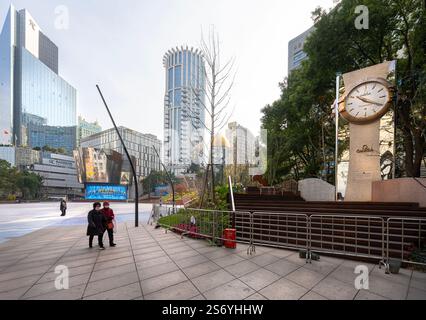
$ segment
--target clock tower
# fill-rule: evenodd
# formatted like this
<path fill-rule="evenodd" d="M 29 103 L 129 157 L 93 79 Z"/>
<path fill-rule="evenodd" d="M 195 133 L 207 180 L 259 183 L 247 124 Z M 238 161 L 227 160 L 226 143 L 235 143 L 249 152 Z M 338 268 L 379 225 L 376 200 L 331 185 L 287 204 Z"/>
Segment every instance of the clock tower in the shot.
<path fill-rule="evenodd" d="M 371 201 L 372 197 L 372 182 L 381 180 L 380 157 L 380 119 L 389 109 L 391 105 L 393 97 L 393 86 L 389 79 L 394 76 L 395 68 L 395 61 L 383 63 L 348 73 L 344 74 L 343 78 L 345 86 L 345 92 L 339 103 L 339 110 L 342 117 L 349 121 L 349 134 L 350 138 L 349 159 L 349 168 L 345 201 Z"/>

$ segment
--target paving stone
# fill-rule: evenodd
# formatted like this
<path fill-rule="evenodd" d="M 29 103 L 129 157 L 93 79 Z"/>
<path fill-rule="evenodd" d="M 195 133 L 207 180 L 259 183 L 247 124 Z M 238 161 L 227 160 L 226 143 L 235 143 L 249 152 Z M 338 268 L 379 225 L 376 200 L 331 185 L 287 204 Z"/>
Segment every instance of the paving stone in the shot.
<path fill-rule="evenodd" d="M 0 300 L 17 300 L 21 298 L 29 288 L 30 287 L 23 287 L 12 290 L 4 292 L 0 292 Z"/>
<path fill-rule="evenodd" d="M 187 300 L 195 297 L 199 295 L 199 292 L 190 281 L 186 281 L 175 285 L 145 296 L 145 300 Z"/>
<path fill-rule="evenodd" d="M 376 276 L 370 276 L 369 281 L 369 288 L 370 292 L 375 293 L 379 295 L 390 299 L 397 300 L 402 300 L 406 299 L 408 288 L 408 284 L 404 285 L 394 281 L 391 279 L 392 275 L 387 275 L 390 277 L 388 278 Z"/>
<path fill-rule="evenodd" d="M 273 249 L 267 253 L 269 253 L 271 255 L 275 256 L 279 258 L 284 258 L 294 254 L 294 251 L 289 250 L 285 249 Z"/>
<path fill-rule="evenodd" d="M 282 259 L 280 260 L 267 266 L 264 268 L 275 273 L 281 276 L 284 276 L 288 274 L 301 267 L 299 265 L 295 264 L 292 262 L 286 260 L 286 259 Z"/>
<path fill-rule="evenodd" d="M 220 267 L 216 264 L 210 261 L 208 261 L 203 263 L 192 266 L 191 267 L 183 268 L 183 272 L 187 275 L 187 277 L 191 279 L 196 278 L 200 276 L 220 269 Z"/>
<path fill-rule="evenodd" d="M 90 278 L 90 282 L 106 279 L 119 275 L 136 271 L 136 267 L 134 263 L 129 263 L 131 264 L 122 265 L 105 269 L 98 270 L 93 272 Z"/>
<path fill-rule="evenodd" d="M 383 297 L 368 291 L 369 290 L 360 290 L 357 295 L 356 294 L 355 300 L 388 300 L 387 298 Z"/>
<path fill-rule="evenodd" d="M 146 261 L 152 259 L 163 257 L 167 257 L 167 255 L 164 251 L 160 250 L 162 251 L 151 252 L 146 254 L 143 254 L 135 255 L 134 259 L 138 262 L 141 261 Z"/>
<path fill-rule="evenodd" d="M 263 267 L 271 264 L 281 259 L 268 253 L 265 254 L 261 255 L 259 255 L 250 259 L 250 261 L 257 264 L 258 265 Z"/>
<path fill-rule="evenodd" d="M 307 264 L 306 259 L 303 259 L 299 257 L 299 253 L 295 253 L 290 255 L 286 257 L 285 256 L 285 260 L 297 265 L 302 266 L 308 265 L 308 262 Z"/>
<path fill-rule="evenodd" d="M 5 281 L 16 279 L 33 275 L 38 275 L 42 276 L 48 270 L 50 266 L 43 266 L 39 267 L 31 268 L 23 270 L 15 271 L 4 272 L 0 273 L 0 282 Z"/>
<path fill-rule="evenodd" d="M 303 267 L 302 267 L 287 275 L 285 278 L 294 282 L 308 289 L 312 288 L 317 284 L 325 277 L 323 274 L 313 271 L 307 269 Z"/>
<path fill-rule="evenodd" d="M 150 294 L 150 293 L 161 290 L 161 289 L 166 288 L 181 282 L 187 281 L 188 279 L 182 271 L 177 270 L 172 272 L 171 272 L 152 278 L 141 281 L 142 288 L 144 295 Z"/>
<path fill-rule="evenodd" d="M 55 286 L 55 281 L 51 281 L 49 282 L 48 282 L 37 284 L 31 287 L 28 291 L 22 298 L 24 299 L 31 298 L 37 296 L 54 292 L 62 291 L 63 290 L 58 290 Z M 89 279 L 90 275 L 90 273 L 86 273 L 88 274 L 79 275 L 72 277 L 69 278 L 69 288 L 76 287 L 87 283 Z M 68 289 L 63 289 L 66 290 L 70 290 Z"/>
<path fill-rule="evenodd" d="M 205 292 L 204 295 L 208 300 L 241 300 L 255 293 L 255 291 L 239 280 L 237 279 L 232 281 L 211 290 Z"/>
<path fill-rule="evenodd" d="M 85 297 L 113 289 L 123 286 L 131 284 L 139 281 L 138 277 L 137 272 L 130 272 L 132 273 L 123 274 L 119 276 L 115 276 L 110 278 L 92 282 L 89 283 L 84 294 Z"/>
<path fill-rule="evenodd" d="M 40 277 L 40 275 L 31 275 L 33 276 L 28 276 L 16 279 L 8 280 L 0 282 L 0 293 L 6 292 L 8 291 L 12 291 L 16 289 L 25 287 L 29 289 L 29 288 L 37 282 Z"/>
<path fill-rule="evenodd" d="M 269 300 L 266 298 L 260 294 L 258 293 L 256 293 L 244 299 L 245 300 Z"/>
<path fill-rule="evenodd" d="M 93 265 L 83 265 L 85 266 L 81 266 L 73 268 L 69 268 L 69 277 L 72 277 L 83 274 L 91 273 L 93 269 Z M 39 284 L 51 281 L 55 281 L 56 277 L 57 279 L 58 274 L 55 273 L 55 270 L 50 270 L 44 275 L 43 275 L 37 283 Z"/>
<path fill-rule="evenodd" d="M 197 255 L 176 261 L 175 262 L 180 268 L 184 268 L 197 265 L 198 264 L 208 261 L 209 261 L 207 258 L 201 255 Z"/>
<path fill-rule="evenodd" d="M 225 267 L 225 271 L 226 270 L 233 275 L 238 278 L 244 275 L 256 270 L 260 268 L 258 265 L 248 260 L 244 260 L 241 262 Z"/>
<path fill-rule="evenodd" d="M 167 263 L 156 266 L 145 268 L 139 268 L 138 271 L 140 279 L 143 280 L 151 278 L 171 272 L 180 269 L 172 262 L 168 263 Z"/>
<path fill-rule="evenodd" d="M 89 296 L 84 298 L 84 300 L 131 300 L 136 298 L 141 297 L 142 294 L 141 290 L 140 285 L 139 283 L 135 283 L 133 284 L 121 287 L 104 292 L 95 295 Z"/>
<path fill-rule="evenodd" d="M 329 277 L 324 279 L 315 286 L 312 290 L 313 291 L 331 300 L 352 300 L 356 296 L 357 290 L 354 285 L 350 285 L 333 278 Z"/>
<path fill-rule="evenodd" d="M 173 260 L 178 261 L 186 259 L 192 257 L 198 256 L 199 254 L 198 252 L 192 249 L 190 250 L 168 255 L 173 259 Z"/>
<path fill-rule="evenodd" d="M 304 267 L 310 270 L 315 271 L 322 274 L 327 275 L 331 273 L 333 271 L 337 269 L 339 265 L 338 264 L 334 264 L 326 261 L 312 261 L 312 263 L 305 264 L 305 266 Z"/>
<path fill-rule="evenodd" d="M 136 262 L 138 269 L 141 268 L 146 268 L 160 265 L 166 263 L 172 263 L 172 260 L 168 257 L 161 257 L 152 259 L 149 260 Z"/>
<path fill-rule="evenodd" d="M 107 269 L 115 267 L 132 263 L 134 263 L 134 261 L 133 257 L 127 257 L 125 258 L 121 258 L 108 261 L 100 262 L 96 262 L 94 269 L 94 271 L 98 271 L 103 269 Z"/>
<path fill-rule="evenodd" d="M 310 291 L 308 292 L 299 299 L 301 300 L 329 300 L 324 297 L 312 291 Z"/>
<path fill-rule="evenodd" d="M 308 290 L 308 289 L 302 287 L 286 279 L 280 279 L 267 287 L 258 292 L 269 300 L 296 300 L 301 298 Z"/>
<path fill-rule="evenodd" d="M 407 300 L 426 300 L 426 290 L 423 290 L 416 288 L 413 287 L 409 289 L 407 297 Z"/>
<path fill-rule="evenodd" d="M 200 292 L 205 292 L 211 289 L 233 280 L 234 280 L 234 277 L 222 269 L 215 271 L 201 276 L 196 278 L 192 279 L 193 284 L 197 287 Z"/>
<path fill-rule="evenodd" d="M 234 254 L 231 254 L 224 257 L 213 260 L 214 262 L 223 268 L 240 262 L 245 261 L 245 259 L 239 256 Z"/>
<path fill-rule="evenodd" d="M 66 290 L 59 290 L 45 294 L 29 298 L 28 300 L 76 300 L 81 299 L 82 296 L 85 288 L 85 285 L 81 285 L 76 287 L 70 288 Z"/>
<path fill-rule="evenodd" d="M 264 288 L 280 278 L 281 277 L 272 272 L 265 269 L 261 269 L 254 271 L 243 276 L 239 278 L 242 281 L 249 286 L 257 291 L 262 290 L 260 289 Z"/>

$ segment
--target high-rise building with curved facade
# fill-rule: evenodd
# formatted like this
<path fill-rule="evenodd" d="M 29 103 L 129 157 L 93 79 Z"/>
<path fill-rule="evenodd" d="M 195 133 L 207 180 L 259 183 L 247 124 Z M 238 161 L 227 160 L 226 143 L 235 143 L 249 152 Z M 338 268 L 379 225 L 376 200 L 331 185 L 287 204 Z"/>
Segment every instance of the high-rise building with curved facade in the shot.
<path fill-rule="evenodd" d="M 168 169 L 176 174 L 184 173 L 192 164 L 202 164 L 204 161 L 204 152 L 205 104 L 205 63 L 201 52 L 196 49 L 184 47 L 170 49 L 164 56 L 163 63 L 166 72 L 166 76 L 164 108 L 164 157 L 165 163 Z"/>

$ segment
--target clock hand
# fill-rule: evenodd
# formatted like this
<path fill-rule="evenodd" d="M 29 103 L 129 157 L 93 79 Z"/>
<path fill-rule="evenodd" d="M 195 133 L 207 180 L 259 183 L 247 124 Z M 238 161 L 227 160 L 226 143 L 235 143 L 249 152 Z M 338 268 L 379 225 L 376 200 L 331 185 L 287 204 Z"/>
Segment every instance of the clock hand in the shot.
<path fill-rule="evenodd" d="M 373 101 L 369 99 L 363 97 L 357 96 L 358 99 L 364 102 L 369 103 L 375 104 L 379 106 L 381 106 L 384 104 L 377 102 Z"/>

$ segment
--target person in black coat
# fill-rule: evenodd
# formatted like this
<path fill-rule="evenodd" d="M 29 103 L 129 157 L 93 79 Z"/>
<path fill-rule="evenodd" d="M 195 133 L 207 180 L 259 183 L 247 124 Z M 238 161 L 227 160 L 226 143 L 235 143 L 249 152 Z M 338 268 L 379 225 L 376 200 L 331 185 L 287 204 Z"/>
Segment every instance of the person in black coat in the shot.
<path fill-rule="evenodd" d="M 105 249 L 103 245 L 103 235 L 106 229 L 107 219 L 101 211 L 101 203 L 97 202 L 93 204 L 93 209 L 88 214 L 88 219 L 87 236 L 89 236 L 89 247 L 92 248 L 92 245 L 94 236 L 98 236 L 98 241 L 100 249 L 103 250 Z"/>
<path fill-rule="evenodd" d="M 65 216 L 66 214 L 67 204 L 65 200 L 66 199 L 62 199 L 60 203 L 60 206 L 61 216 Z"/>

